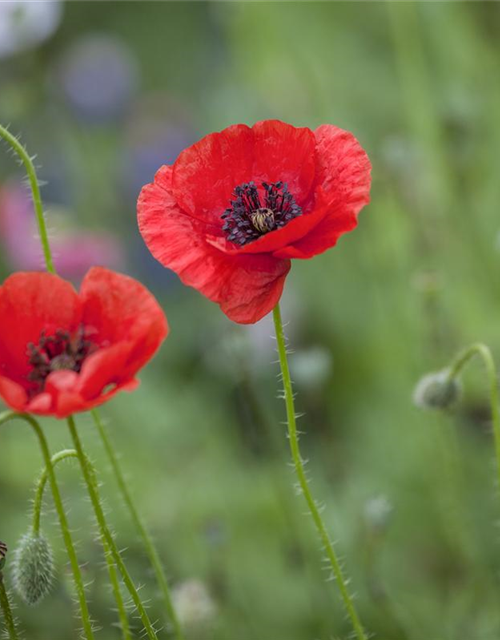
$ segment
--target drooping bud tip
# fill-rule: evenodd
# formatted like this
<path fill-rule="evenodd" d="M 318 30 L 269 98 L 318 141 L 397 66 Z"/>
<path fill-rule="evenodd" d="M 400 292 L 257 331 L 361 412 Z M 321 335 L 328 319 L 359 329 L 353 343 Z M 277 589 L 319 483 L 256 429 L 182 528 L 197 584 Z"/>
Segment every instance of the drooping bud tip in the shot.
<path fill-rule="evenodd" d="M 454 377 L 450 379 L 448 370 L 442 370 L 442 371 L 431 373 L 424 376 L 419 382 L 416 387 L 413 395 L 413 399 L 416 406 L 425 409 L 442 410 L 450 408 L 459 400 L 461 393 L 461 387 L 460 382 Z"/>

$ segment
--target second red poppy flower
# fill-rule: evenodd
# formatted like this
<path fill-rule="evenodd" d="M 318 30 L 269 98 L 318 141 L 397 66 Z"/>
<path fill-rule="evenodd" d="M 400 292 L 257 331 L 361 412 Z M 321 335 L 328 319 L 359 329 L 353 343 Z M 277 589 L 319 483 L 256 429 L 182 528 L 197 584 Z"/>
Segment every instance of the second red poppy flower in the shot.
<path fill-rule="evenodd" d="M 184 283 L 193 287 L 218 304 L 228 317 L 239 323 L 253 323 L 269 313 L 279 300 L 293 258 L 307 259 L 334 246 L 340 236 L 356 227 L 358 213 L 369 201 L 371 166 L 367 155 L 351 133 L 330 125 L 324 125 L 313 131 L 307 128 L 296 128 L 280 121 L 262 121 L 253 126 L 237 125 L 207 136 L 181 153 L 174 165 L 160 167 L 153 182 L 142 189 L 138 203 L 139 229 L 151 253 L 165 266 L 176 272 Z"/>
<path fill-rule="evenodd" d="M 55 275 L 36 272 L 20 272 L 9 277 L 0 288 L 0 396 L 8 406 L 17 411 L 62 417 L 100 405 L 121 390 L 130 390 L 137 385 L 136 374 L 154 354 L 169 331 L 164 314 L 152 294 L 138 282 L 129 277 L 96 266 L 87 272 L 78 294 L 68 282 Z"/>

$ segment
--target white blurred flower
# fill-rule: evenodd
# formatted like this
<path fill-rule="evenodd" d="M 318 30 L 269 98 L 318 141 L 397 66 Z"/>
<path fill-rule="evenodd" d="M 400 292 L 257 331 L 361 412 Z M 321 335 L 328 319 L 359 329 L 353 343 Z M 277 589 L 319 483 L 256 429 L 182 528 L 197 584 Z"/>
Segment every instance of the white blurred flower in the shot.
<path fill-rule="evenodd" d="M 33 47 L 50 37 L 56 30 L 61 21 L 63 5 L 60 0 L 38 0 L 30 2 L 19 0 L 0 0 L 0 57 L 6 57 Z"/>
<path fill-rule="evenodd" d="M 295 382 L 304 388 L 317 389 L 326 382 L 331 374 L 333 367 L 333 359 L 331 353 L 325 348 L 320 346 L 316 346 L 305 349 L 302 349 L 292 354 L 290 358 L 290 364 L 293 378 Z"/>
<path fill-rule="evenodd" d="M 204 583 L 198 579 L 192 579 L 182 583 L 175 588 L 173 592 L 174 605 L 182 625 L 189 629 L 198 628 L 205 628 L 211 623 L 216 613 L 216 607 Z"/>
<path fill-rule="evenodd" d="M 387 496 L 381 494 L 371 498 L 365 503 L 364 510 L 364 515 L 367 525 L 372 529 L 378 531 L 385 529 L 392 514 L 394 509 L 393 505 Z"/>

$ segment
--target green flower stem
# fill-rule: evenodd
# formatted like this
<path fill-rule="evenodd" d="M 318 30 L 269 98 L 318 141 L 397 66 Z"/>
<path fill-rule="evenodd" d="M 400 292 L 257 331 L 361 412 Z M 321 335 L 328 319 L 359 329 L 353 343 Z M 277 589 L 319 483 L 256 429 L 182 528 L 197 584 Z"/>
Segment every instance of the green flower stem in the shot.
<path fill-rule="evenodd" d="M 34 500 L 33 501 L 32 524 L 32 530 L 34 535 L 38 535 L 40 533 L 44 491 L 48 480 L 48 471 L 45 466 L 37 482 Z M 53 455 L 51 459 L 54 469 L 60 461 L 71 457 L 76 457 L 76 452 L 73 450 L 63 450 Z"/>
<path fill-rule="evenodd" d="M 73 541 L 64 509 L 47 441 L 40 425 L 31 415 L 8 411 L 4 413 L 0 414 L 0 426 L 10 420 L 15 419 L 25 420 L 33 429 L 37 436 L 47 472 L 55 506 L 58 516 L 60 526 L 72 570 L 75 587 L 80 609 L 84 636 L 88 640 L 93 640 L 94 636 L 89 612 L 85 594 L 85 590 L 81 572 Z"/>
<path fill-rule="evenodd" d="M 91 413 L 110 462 L 117 483 L 123 499 L 132 519 L 145 547 L 148 557 L 155 572 L 156 578 L 162 592 L 165 606 L 170 620 L 174 629 L 174 633 L 177 640 L 184 640 L 184 636 L 176 613 L 173 604 L 169 586 L 160 558 L 149 533 L 143 524 L 127 485 L 116 454 L 110 439 L 97 411 L 92 409 Z"/>
<path fill-rule="evenodd" d="M 116 603 L 121 625 L 124 640 L 131 640 L 130 628 L 125 605 L 122 596 L 119 582 L 115 566 L 111 555 L 110 550 L 105 538 L 101 535 L 101 540 L 105 556 L 112 588 Z M 39 534 L 44 491 L 48 478 L 47 467 L 42 472 L 38 481 L 35 496 L 33 507 L 33 519 L 32 528 L 35 535 Z M 64 450 L 57 453 L 52 456 L 52 464 L 54 467 L 60 462 L 69 458 L 78 458 L 76 450 Z M 95 469 L 87 457 L 87 463 L 92 469 L 93 475 L 95 478 Z"/>
<path fill-rule="evenodd" d="M 0 607 L 3 614 L 5 626 L 9 640 L 20 640 L 16 629 L 15 620 L 11 608 L 8 594 L 4 584 L 2 572 L 0 570 Z"/>
<path fill-rule="evenodd" d="M 346 610 L 358 640 L 367 640 L 367 636 L 356 611 L 353 600 L 348 591 L 347 584 L 342 571 L 341 566 L 320 513 L 318 506 L 311 493 L 305 471 L 304 463 L 300 452 L 296 421 L 292 383 L 288 364 L 285 339 L 279 304 L 273 309 L 273 315 L 279 358 L 284 389 L 284 395 L 286 406 L 288 433 L 291 453 L 295 470 L 301 491 L 307 503 L 311 515 L 323 545 L 329 562 L 334 575 Z"/>
<path fill-rule="evenodd" d="M 100 422 L 97 411 L 95 409 L 92 413 L 97 424 L 122 494 L 145 545 L 147 553 L 153 566 L 164 597 L 165 605 L 176 634 L 177 640 L 185 640 L 173 606 L 167 581 L 157 552 L 148 534 L 141 521 L 135 508 L 121 471 L 118 464 L 117 459 L 111 444 Z M 50 247 L 36 171 L 32 161 L 25 149 L 13 135 L 4 127 L 0 126 L 0 135 L 7 141 L 23 163 L 28 175 L 41 242 L 47 271 L 56 273 Z"/>
<path fill-rule="evenodd" d="M 77 453 L 83 475 L 101 534 L 108 544 L 113 559 L 122 575 L 123 580 L 129 592 L 136 607 L 145 629 L 148 637 L 152 640 L 157 640 L 157 634 L 149 619 L 148 615 L 130 576 L 122 559 L 113 537 L 106 522 L 98 490 L 98 486 L 93 467 L 89 463 L 88 459 L 84 451 L 77 431 L 75 422 L 73 417 L 69 417 L 67 420 L 74 447 Z"/>
<path fill-rule="evenodd" d="M 9 132 L 6 128 L 0 125 L 0 136 L 4 138 L 19 157 L 25 167 L 27 174 L 32 194 L 34 209 L 46 267 L 47 271 L 51 273 L 56 273 L 52 257 L 44 215 L 40 191 L 35 168 L 32 160 L 26 150 L 16 137 Z"/>
<path fill-rule="evenodd" d="M 485 366 L 489 384 L 489 392 L 493 429 L 495 451 L 497 467 L 497 477 L 500 489 L 500 420 L 499 393 L 497 375 L 495 364 L 490 349 L 485 345 L 481 343 L 475 343 L 470 346 L 459 353 L 448 369 L 448 378 L 450 381 L 457 377 L 472 358 L 477 355 L 482 359 Z"/>

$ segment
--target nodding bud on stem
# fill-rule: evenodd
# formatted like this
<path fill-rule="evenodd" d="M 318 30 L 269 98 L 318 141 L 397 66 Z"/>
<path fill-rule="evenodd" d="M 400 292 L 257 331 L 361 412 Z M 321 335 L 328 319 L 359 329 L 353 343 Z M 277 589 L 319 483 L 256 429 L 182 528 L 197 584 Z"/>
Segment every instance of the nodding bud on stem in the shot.
<path fill-rule="evenodd" d="M 51 547 L 43 535 L 30 532 L 22 537 L 15 552 L 13 569 L 14 587 L 21 599 L 28 605 L 35 605 L 42 600 L 49 591 L 51 587 L 53 575 L 53 559 Z"/>
<path fill-rule="evenodd" d="M 461 393 L 461 386 L 459 382 L 455 377 L 450 378 L 448 369 L 442 371 L 431 373 L 423 377 L 416 386 L 413 397 L 415 403 L 418 407 L 426 409 L 443 410 L 451 407 L 459 400 Z"/>

